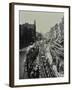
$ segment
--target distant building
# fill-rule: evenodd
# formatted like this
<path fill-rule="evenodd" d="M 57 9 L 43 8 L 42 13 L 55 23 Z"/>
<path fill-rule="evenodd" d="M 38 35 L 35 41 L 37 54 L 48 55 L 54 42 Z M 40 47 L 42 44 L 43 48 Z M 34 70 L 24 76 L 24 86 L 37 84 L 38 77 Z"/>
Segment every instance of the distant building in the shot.
<path fill-rule="evenodd" d="M 28 46 L 28 45 L 33 44 L 34 41 L 35 43 L 36 37 L 36 21 L 34 21 L 34 24 L 24 23 L 26 24 L 19 25 L 19 48 L 21 49 Z"/>

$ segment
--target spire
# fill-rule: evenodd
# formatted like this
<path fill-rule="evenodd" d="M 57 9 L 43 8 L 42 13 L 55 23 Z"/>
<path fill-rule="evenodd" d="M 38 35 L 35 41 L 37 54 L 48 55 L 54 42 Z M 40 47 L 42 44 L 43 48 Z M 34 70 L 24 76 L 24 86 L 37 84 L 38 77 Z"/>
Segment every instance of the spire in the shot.
<path fill-rule="evenodd" d="M 36 32 L 36 20 L 34 20 L 34 28 Z"/>
<path fill-rule="evenodd" d="M 34 20 L 34 25 L 36 25 L 36 20 Z"/>

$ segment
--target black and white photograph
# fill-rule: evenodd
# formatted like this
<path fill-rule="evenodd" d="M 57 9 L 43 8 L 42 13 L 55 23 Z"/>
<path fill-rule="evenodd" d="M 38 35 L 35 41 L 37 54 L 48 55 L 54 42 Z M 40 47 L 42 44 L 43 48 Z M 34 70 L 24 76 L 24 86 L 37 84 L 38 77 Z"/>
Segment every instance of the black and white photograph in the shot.
<path fill-rule="evenodd" d="M 50 78 L 50 77 L 54 78 L 59 77 L 63 77 L 64 75 L 64 13 L 58 12 L 59 13 L 55 12 L 39 12 L 25 11 L 21 10 L 23 11 L 19 11 L 19 24 L 20 22 L 19 27 L 19 79 L 24 79 L 41 78 Z"/>
<path fill-rule="evenodd" d="M 11 87 L 28 86 L 50 85 L 65 84 L 69 84 L 70 82 L 70 6 L 54 5 L 35 4 L 16 3 L 11 3 L 10 6 L 10 65 L 10 85 Z"/>

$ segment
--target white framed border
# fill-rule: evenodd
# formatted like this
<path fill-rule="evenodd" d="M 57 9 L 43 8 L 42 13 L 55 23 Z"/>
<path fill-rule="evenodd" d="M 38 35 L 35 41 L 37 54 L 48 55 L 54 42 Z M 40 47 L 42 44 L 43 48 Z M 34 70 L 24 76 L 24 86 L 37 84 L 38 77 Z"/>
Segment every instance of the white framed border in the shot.
<path fill-rule="evenodd" d="M 14 57 L 15 55 L 14 60 L 14 85 L 18 86 L 19 85 L 28 85 L 43 84 L 47 84 L 56 83 L 60 83 L 69 82 L 69 47 L 68 49 L 69 45 L 69 9 L 68 8 L 54 7 L 46 7 L 38 6 L 34 6 L 24 5 L 26 6 L 22 5 L 14 5 L 14 38 L 15 36 L 14 43 Z M 28 11 L 26 10 L 30 11 L 28 10 L 35 11 L 41 11 L 45 12 L 43 11 L 48 12 L 63 12 L 64 14 L 64 77 L 61 77 L 57 78 L 59 77 L 55 78 L 47 78 L 33 79 L 27 79 L 19 80 L 19 10 L 24 10 Z"/>

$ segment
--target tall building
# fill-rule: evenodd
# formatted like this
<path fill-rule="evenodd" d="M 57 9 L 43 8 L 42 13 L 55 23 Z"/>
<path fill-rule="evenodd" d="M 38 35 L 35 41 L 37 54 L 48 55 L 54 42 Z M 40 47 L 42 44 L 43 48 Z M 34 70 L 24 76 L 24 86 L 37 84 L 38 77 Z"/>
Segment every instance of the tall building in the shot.
<path fill-rule="evenodd" d="M 21 49 L 28 46 L 29 45 L 34 43 L 36 39 L 36 21 L 34 21 L 34 24 L 24 23 L 26 24 L 19 25 L 19 48 Z"/>

